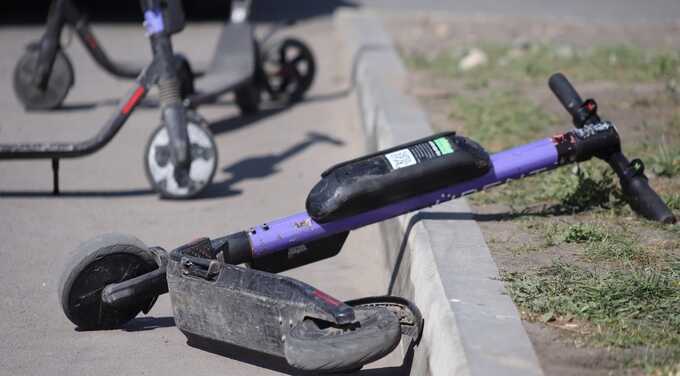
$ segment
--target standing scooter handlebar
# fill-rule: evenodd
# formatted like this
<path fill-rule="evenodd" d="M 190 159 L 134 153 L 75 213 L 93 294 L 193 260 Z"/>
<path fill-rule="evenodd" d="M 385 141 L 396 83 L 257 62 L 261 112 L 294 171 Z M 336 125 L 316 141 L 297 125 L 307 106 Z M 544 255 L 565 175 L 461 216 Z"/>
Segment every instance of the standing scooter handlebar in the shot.
<path fill-rule="evenodd" d="M 676 219 L 672 212 L 654 190 L 649 186 L 647 178 L 644 173 L 644 164 L 638 158 L 630 162 L 619 149 L 606 154 L 595 154 L 601 159 L 607 162 L 615 172 L 619 178 L 625 197 L 634 211 L 644 217 L 649 219 L 666 223 L 675 223 Z M 597 103 L 590 98 L 584 102 L 578 93 L 563 74 L 558 73 L 551 76 L 548 85 L 567 111 L 572 116 L 574 125 L 578 128 L 602 122 L 597 113 Z"/>

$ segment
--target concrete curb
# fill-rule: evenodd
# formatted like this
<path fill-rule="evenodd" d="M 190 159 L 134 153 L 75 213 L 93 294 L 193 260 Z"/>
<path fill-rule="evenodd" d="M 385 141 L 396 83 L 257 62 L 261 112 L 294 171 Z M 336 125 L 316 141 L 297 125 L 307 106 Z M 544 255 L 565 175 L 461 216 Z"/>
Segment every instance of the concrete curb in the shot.
<path fill-rule="evenodd" d="M 425 318 L 425 329 L 421 342 L 412 354 L 411 375 L 542 375 L 541 369 L 530 341 L 522 325 L 518 311 L 506 293 L 486 243 L 465 199 L 459 199 L 425 210 L 396 218 L 382 223 L 381 230 L 386 243 L 389 267 L 391 274 L 390 293 L 412 299 L 422 311 Z M 403 94 L 407 78 L 406 70 L 378 16 L 368 12 L 343 10 L 335 14 L 335 24 L 349 56 L 353 57 L 353 73 L 369 151 L 383 149 L 433 133 L 426 116 L 414 99 Z"/>

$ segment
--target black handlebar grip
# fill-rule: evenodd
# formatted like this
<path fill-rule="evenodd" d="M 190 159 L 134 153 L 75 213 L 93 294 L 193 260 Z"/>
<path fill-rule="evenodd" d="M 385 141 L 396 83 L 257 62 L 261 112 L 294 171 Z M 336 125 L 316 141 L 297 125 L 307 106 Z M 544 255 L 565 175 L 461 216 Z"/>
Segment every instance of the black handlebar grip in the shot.
<path fill-rule="evenodd" d="M 577 112 L 583 104 L 583 100 L 578 93 L 562 73 L 556 73 L 551 76 L 549 80 L 549 87 L 564 107 L 573 117 L 577 117 Z"/>
<path fill-rule="evenodd" d="M 636 212 L 640 215 L 648 219 L 665 223 L 675 223 L 676 219 L 673 214 L 664 202 L 658 195 L 649 185 L 647 179 L 643 176 L 636 176 L 622 183 L 622 189 L 631 207 Z"/>
<path fill-rule="evenodd" d="M 635 160 L 631 164 L 621 152 L 610 155 L 607 161 L 619 177 L 622 189 L 626 199 L 633 210 L 640 215 L 648 219 L 665 223 L 675 223 L 676 219 L 672 212 L 665 203 L 649 185 L 647 177 L 644 174 L 644 168 L 642 164 L 639 160 Z M 639 167 L 634 167 L 639 164 Z"/>

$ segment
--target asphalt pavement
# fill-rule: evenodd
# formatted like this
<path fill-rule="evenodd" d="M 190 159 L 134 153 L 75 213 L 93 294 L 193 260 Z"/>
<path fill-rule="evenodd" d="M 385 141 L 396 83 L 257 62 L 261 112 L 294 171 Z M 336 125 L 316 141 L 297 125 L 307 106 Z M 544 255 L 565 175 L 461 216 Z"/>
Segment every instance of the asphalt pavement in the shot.
<path fill-rule="evenodd" d="M 186 201 L 160 201 L 148 186 L 142 165 L 144 145 L 161 118 L 157 109 L 138 109 L 112 142 L 95 155 L 61 162 L 61 196 L 51 197 L 50 161 L 0 161 L 0 333 L 0 375 L 269 375 L 287 373 L 280 364 L 263 355 L 245 353 L 232 348 L 209 347 L 204 350 L 188 346 L 185 337 L 174 325 L 169 299 L 163 295 L 148 316 L 141 316 L 121 330 L 78 332 L 62 313 L 57 297 L 58 281 L 68 254 L 84 240 L 105 232 L 132 233 L 148 244 L 171 248 L 200 236 L 216 237 L 303 210 L 306 194 L 327 166 L 363 154 L 364 144 L 355 96 L 347 91 L 349 64 L 339 57 L 341 51 L 329 18 L 304 22 L 290 31 L 310 43 L 319 63 L 318 78 L 306 101 L 289 109 L 268 109 L 253 117 L 240 118 L 229 96 L 220 104 L 202 107 L 199 112 L 209 120 L 219 148 L 219 166 L 213 184 L 201 199 Z M 40 36 L 42 25 L 1 27 L 0 31 L 0 114 L 0 143 L 28 141 L 74 141 L 92 136 L 115 109 L 115 102 L 130 86 L 129 82 L 118 80 L 97 68 L 76 39 L 66 49 L 76 70 L 76 83 L 63 109 L 55 112 L 26 113 L 16 100 L 11 85 L 12 70 L 26 43 Z M 386 292 L 388 278 L 384 268 L 383 247 L 376 226 L 353 232 L 340 256 L 302 268 L 287 273 L 344 300 Z M 148 61 L 150 49 L 140 24 L 112 25 L 96 25 L 95 31 L 112 56 L 123 61 Z M 192 24 L 174 39 L 176 50 L 186 53 L 199 66 L 205 66 L 210 59 L 220 26 L 216 23 Z M 402 359 L 399 349 L 386 358 L 366 368 L 365 375 L 398 375 Z"/>

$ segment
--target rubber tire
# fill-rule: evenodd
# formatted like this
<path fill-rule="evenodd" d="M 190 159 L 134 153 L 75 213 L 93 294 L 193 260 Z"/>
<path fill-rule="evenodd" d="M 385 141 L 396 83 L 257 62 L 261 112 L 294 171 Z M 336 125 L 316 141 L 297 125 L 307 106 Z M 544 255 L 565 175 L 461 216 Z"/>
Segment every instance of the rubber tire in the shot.
<path fill-rule="evenodd" d="M 294 103 L 302 100 L 307 91 L 310 89 L 314 81 L 316 73 L 316 62 L 313 54 L 310 48 L 303 42 L 294 38 L 286 38 L 275 43 L 273 48 L 268 50 L 275 50 L 277 59 L 280 59 L 280 51 L 291 46 L 294 48 L 299 49 L 307 62 L 307 77 L 303 82 L 299 82 L 295 90 L 291 92 L 276 93 L 276 95 L 285 95 L 285 100 L 289 103 Z M 282 64 L 278 60 L 275 64 Z"/>
<path fill-rule="evenodd" d="M 32 86 L 30 81 L 33 77 L 32 70 L 39 53 L 39 48 L 29 46 L 16 64 L 13 74 L 13 86 L 16 96 L 23 105 L 26 110 L 50 110 L 61 106 L 64 100 L 74 83 L 74 71 L 71 62 L 62 50 L 57 51 L 51 73 L 48 81 L 47 88 L 44 92 Z"/>
<path fill-rule="evenodd" d="M 71 301 L 72 289 L 79 283 L 81 278 L 86 278 L 85 272 L 89 274 L 94 265 L 102 266 L 102 260 L 112 261 L 114 257 L 119 261 L 122 257 L 137 269 L 123 279 L 106 281 L 100 286 L 96 286 L 99 290 L 103 289 L 106 285 L 130 279 L 158 268 L 154 255 L 143 242 L 133 236 L 117 233 L 108 233 L 96 237 L 81 244 L 69 258 L 65 269 L 60 279 L 58 293 L 63 311 L 67 318 L 80 329 L 85 330 L 110 329 L 117 328 L 136 317 L 140 312 L 151 304 L 151 300 L 140 301 L 137 306 L 122 310 L 104 306 L 99 299 L 99 310 L 77 311 Z M 94 311 L 101 312 L 97 318 L 89 313 Z"/>
<path fill-rule="evenodd" d="M 242 115 L 251 115 L 256 113 L 259 111 L 261 102 L 261 91 L 260 87 L 252 82 L 250 82 L 235 89 L 234 93 L 235 97 L 235 101 Z"/>
<path fill-rule="evenodd" d="M 336 372 L 359 369 L 366 364 L 381 358 L 393 351 L 400 341 L 401 332 L 398 318 L 385 308 L 360 309 L 355 309 L 355 317 L 360 324 L 359 328 L 330 336 L 327 331 L 320 329 L 314 320 L 306 319 L 291 329 L 285 339 L 284 350 L 286 359 L 290 365 L 301 370 L 323 372 Z"/>
<path fill-rule="evenodd" d="M 187 120 L 204 131 L 207 135 L 210 142 L 210 147 L 214 154 L 215 163 L 212 167 L 209 176 L 204 185 L 197 190 L 186 194 L 175 194 L 166 190 L 154 180 L 148 160 L 151 146 L 153 141 L 157 134 L 164 128 L 163 124 L 157 127 L 152 133 L 147 142 L 144 152 L 143 161 L 146 177 L 153 190 L 158 193 L 161 198 L 168 199 L 190 199 L 199 195 L 209 186 L 213 179 L 216 171 L 219 160 L 218 150 L 213 136 L 209 129 L 207 124 L 201 123 L 192 123 L 188 115 Z"/>

